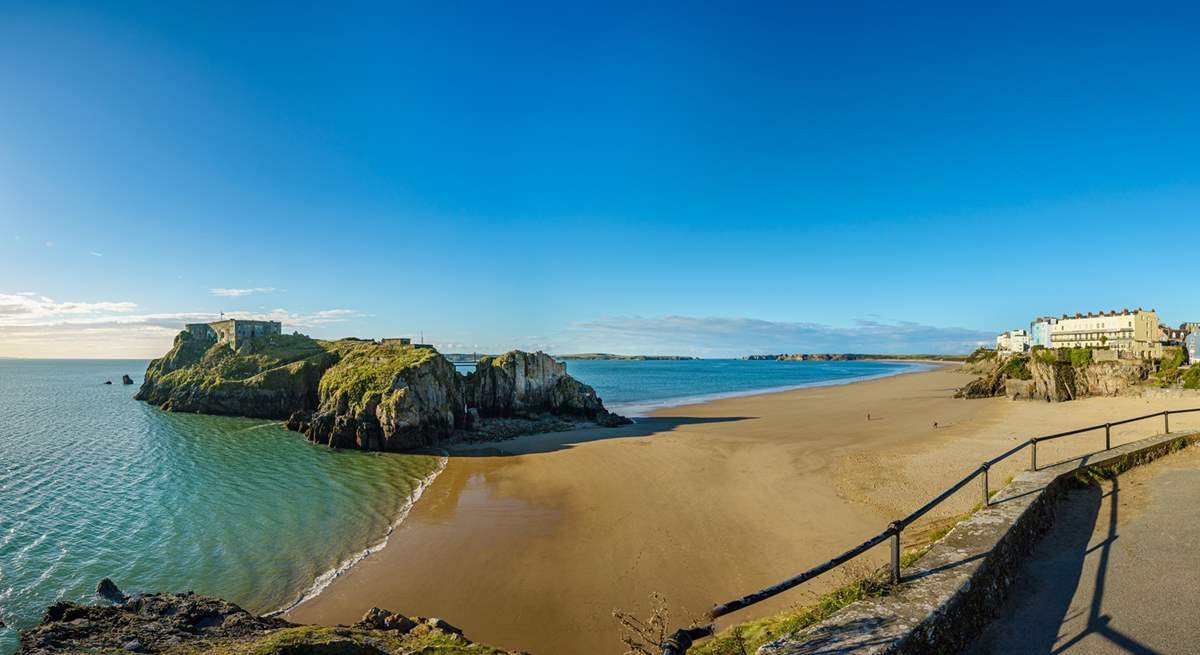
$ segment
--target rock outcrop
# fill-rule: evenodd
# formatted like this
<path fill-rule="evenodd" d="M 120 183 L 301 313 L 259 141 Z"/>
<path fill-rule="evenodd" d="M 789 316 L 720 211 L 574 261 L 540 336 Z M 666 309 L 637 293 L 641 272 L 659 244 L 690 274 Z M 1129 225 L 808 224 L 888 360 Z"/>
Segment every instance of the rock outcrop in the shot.
<path fill-rule="evenodd" d="M 469 398 L 481 417 L 535 416 L 542 414 L 574 416 L 608 426 L 621 425 L 629 421 L 606 410 L 592 387 L 584 384 L 567 374 L 565 366 L 543 352 L 532 353 L 513 351 L 500 356 L 481 358 L 475 371 L 466 377 L 466 387 Z"/>
<path fill-rule="evenodd" d="M 338 361 L 337 352 L 312 339 L 296 335 L 278 335 L 256 339 L 243 345 L 252 352 L 235 352 L 229 345 L 197 338 L 185 331 L 176 336 L 172 351 L 150 363 L 143 383 L 135 397 L 170 411 L 242 416 L 283 420 L 295 412 L 316 408 L 318 383 L 326 370 Z"/>
<path fill-rule="evenodd" d="M 229 345 L 180 332 L 170 352 L 151 363 L 136 397 L 168 410 L 286 420 L 286 425 L 314 442 L 339 448 L 403 451 L 432 445 L 451 437 L 476 435 L 485 440 L 573 427 L 575 420 L 613 427 L 630 421 L 607 411 L 593 389 L 568 375 L 563 365 L 544 353 L 511 352 L 482 360 L 473 374 L 463 377 L 449 360 L 432 348 L 359 340 L 317 341 L 301 335 L 275 335 L 243 341 L 236 352 Z"/>
<path fill-rule="evenodd" d="M 39 625 L 22 633 L 17 655 L 46 655 L 62 653 L 252 653 L 263 655 L 337 654 L 341 655 L 374 655 L 434 652 L 445 655 L 520 655 L 470 642 L 459 629 L 440 619 L 409 618 L 374 607 L 361 622 L 349 627 L 302 626 L 277 618 L 256 616 L 225 600 L 190 593 L 178 594 L 146 594 L 111 605 L 86 605 L 61 601 L 49 607 Z"/>
<path fill-rule="evenodd" d="M 133 379 L 129 375 L 125 374 L 122 377 L 122 385 L 133 385 L 134 383 Z"/>
<path fill-rule="evenodd" d="M 452 364 L 434 350 L 397 346 L 364 346 L 347 353 L 340 362 L 326 373 L 319 384 L 319 405 L 317 411 L 310 414 L 300 411 L 289 418 L 287 427 L 303 433 L 312 441 L 334 447 L 397 451 L 427 446 L 449 437 L 457 429 L 469 429 L 470 423 L 463 379 Z"/>
<path fill-rule="evenodd" d="M 1110 358 L 1105 361 L 1094 361 L 1088 349 L 1078 349 L 1074 352 L 1068 351 L 1037 350 L 1030 354 L 998 355 L 972 363 L 973 371 L 983 373 L 955 393 L 958 398 L 978 398 L 1004 396 L 1016 399 L 1027 399 L 1059 402 L 1094 396 L 1138 395 L 1158 369 L 1158 363 L 1151 360 Z"/>

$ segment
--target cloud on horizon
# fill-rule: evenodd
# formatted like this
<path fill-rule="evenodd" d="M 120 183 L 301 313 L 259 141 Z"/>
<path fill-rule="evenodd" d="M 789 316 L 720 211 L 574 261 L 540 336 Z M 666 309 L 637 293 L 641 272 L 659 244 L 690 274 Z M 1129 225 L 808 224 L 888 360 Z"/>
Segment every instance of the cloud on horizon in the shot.
<path fill-rule="evenodd" d="M 35 293 L 24 292 L 13 294 L 0 293 L 0 355 L 44 357 L 155 357 L 164 353 L 184 323 L 217 320 L 217 315 L 207 312 L 142 313 L 133 302 L 60 302 Z M 315 328 L 366 316 L 356 310 L 340 308 L 301 313 L 280 308 L 262 312 L 226 312 L 225 317 L 264 320 L 276 320 L 285 324 L 289 330 Z"/>
<path fill-rule="evenodd" d="M 569 341 L 591 349 L 630 354 L 674 354 L 721 357 L 755 354 L 851 352 L 889 354 L 943 354 L 967 352 L 994 339 L 993 332 L 959 327 L 939 327 L 904 321 L 888 322 L 862 319 L 847 327 L 804 322 L 782 322 L 742 317 L 702 317 L 667 315 L 655 317 L 604 316 L 571 325 Z"/>
<path fill-rule="evenodd" d="M 254 288 L 213 288 L 209 289 L 210 293 L 215 296 L 224 297 L 242 297 L 256 294 L 273 293 L 276 289 L 272 287 L 256 287 Z"/>

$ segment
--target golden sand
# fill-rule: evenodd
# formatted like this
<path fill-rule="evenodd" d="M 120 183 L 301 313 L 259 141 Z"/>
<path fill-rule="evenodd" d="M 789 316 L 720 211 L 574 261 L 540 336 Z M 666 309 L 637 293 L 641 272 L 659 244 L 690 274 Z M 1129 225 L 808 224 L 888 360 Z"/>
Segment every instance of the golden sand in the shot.
<path fill-rule="evenodd" d="M 1200 406 L 1197 400 L 1094 399 L 1056 404 L 999 399 L 955 400 L 952 392 L 971 378 L 952 367 L 855 383 L 735 398 L 661 410 L 634 426 L 523 437 L 481 449 L 452 451 L 450 462 L 383 549 L 340 577 L 320 595 L 289 613 L 290 620 L 326 624 L 354 622 L 371 606 L 445 619 L 463 628 L 471 639 L 539 655 L 606 655 L 622 652 L 610 611 L 643 608 L 651 591 L 665 593 L 679 623 L 713 605 L 784 579 L 863 541 L 949 486 L 984 460 L 1031 436 L 1177 407 Z M 730 618 L 746 620 L 805 603 L 842 580 L 830 574 Z M 1042 445 L 1038 461 L 1046 463 L 1103 446 L 1103 433 Z M 982 494 L 974 483 L 929 516 L 931 522 L 968 510 Z M 1155 433 L 1162 424 L 1150 422 L 1113 430 L 1117 442 Z M 1026 452 L 991 473 L 996 488 L 1010 472 L 1029 465 Z M 1172 428 L 1200 427 L 1200 414 L 1172 418 Z M 870 554 L 879 563 L 888 557 L 882 546 Z M 906 540 L 919 538 L 919 525 Z"/>

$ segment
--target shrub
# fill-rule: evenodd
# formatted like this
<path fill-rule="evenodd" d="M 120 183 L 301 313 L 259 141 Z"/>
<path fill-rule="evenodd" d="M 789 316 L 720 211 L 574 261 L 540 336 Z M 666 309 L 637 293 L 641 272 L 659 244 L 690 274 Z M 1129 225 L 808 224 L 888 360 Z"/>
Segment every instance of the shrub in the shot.
<path fill-rule="evenodd" d="M 983 347 L 979 347 L 967 357 L 965 361 L 968 363 L 973 363 L 994 358 L 997 354 L 995 350 Z"/>
<path fill-rule="evenodd" d="M 1028 366 L 1029 357 L 1024 355 L 1014 355 L 1006 362 L 1004 372 L 1009 378 L 1021 380 L 1028 380 L 1032 379 L 1032 375 Z"/>
<path fill-rule="evenodd" d="M 1070 360 L 1072 365 L 1076 367 L 1081 367 L 1086 366 L 1092 362 L 1092 348 L 1072 348 L 1070 351 Z"/>

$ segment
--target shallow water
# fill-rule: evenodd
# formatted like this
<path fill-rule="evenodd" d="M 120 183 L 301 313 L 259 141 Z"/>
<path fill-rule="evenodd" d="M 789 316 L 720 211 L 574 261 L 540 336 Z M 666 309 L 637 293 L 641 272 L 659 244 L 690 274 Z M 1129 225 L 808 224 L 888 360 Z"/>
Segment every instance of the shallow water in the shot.
<path fill-rule="evenodd" d="M 128 373 L 139 383 L 147 362 L 123 360 L 0 360 L 0 622 L 0 655 L 16 649 L 16 630 L 35 624 L 46 606 L 59 599 L 91 601 L 97 580 L 110 576 L 124 591 L 193 590 L 227 598 L 259 613 L 288 606 L 384 540 L 413 497 L 444 462 L 437 456 L 338 452 L 311 444 L 272 421 L 167 413 L 132 399 L 137 387 L 120 385 L 120 375 Z M 634 415 L 658 406 L 773 389 L 843 382 L 925 368 L 917 364 L 882 362 L 695 361 L 569 361 L 567 371 L 593 386 L 610 407 Z"/>
<path fill-rule="evenodd" d="M 618 360 L 572 360 L 566 362 L 569 373 L 594 387 L 607 406 L 617 412 L 635 416 L 659 407 L 678 405 L 724 397 L 825 384 L 834 384 L 929 368 L 927 364 L 918 363 L 863 360 L 855 361 L 820 361 L 802 362 L 767 360 L 762 361 L 705 359 L 701 360 L 622 361 Z"/>
<path fill-rule="evenodd" d="M 120 385 L 120 375 L 128 372 L 139 384 L 146 361 L 0 360 L 0 618 L 10 629 L 0 629 L 0 654 L 16 650 L 16 629 L 34 625 L 47 605 L 59 599 L 91 600 L 98 579 L 109 576 L 124 590 L 190 590 L 222 596 L 261 613 L 292 603 L 320 577 L 382 540 L 405 508 L 406 500 L 442 462 L 437 456 L 337 452 L 315 445 L 269 421 L 168 413 L 131 399 L 137 387 Z"/>

